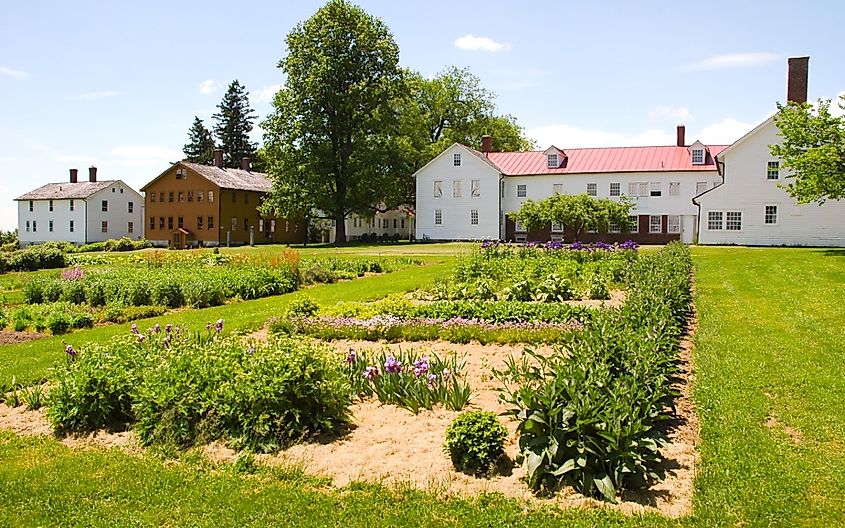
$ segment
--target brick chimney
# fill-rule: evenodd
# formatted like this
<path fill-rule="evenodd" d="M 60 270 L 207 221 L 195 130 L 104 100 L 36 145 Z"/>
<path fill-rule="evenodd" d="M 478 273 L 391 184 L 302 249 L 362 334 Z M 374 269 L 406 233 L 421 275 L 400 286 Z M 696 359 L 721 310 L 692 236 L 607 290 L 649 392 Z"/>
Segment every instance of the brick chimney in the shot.
<path fill-rule="evenodd" d="M 222 168 L 224 167 L 223 158 L 223 149 L 213 149 L 213 164 L 215 167 Z"/>
<path fill-rule="evenodd" d="M 788 58 L 787 102 L 803 103 L 807 102 L 808 72 L 809 56 L 805 57 L 792 57 Z"/>
<path fill-rule="evenodd" d="M 241 158 L 241 169 L 245 171 L 250 171 L 250 157 L 246 156 L 245 156 Z"/>
<path fill-rule="evenodd" d="M 95 166 L 91 166 L 90 168 L 89 166 L 89 182 L 96 182 L 97 180 L 97 169 Z"/>
<path fill-rule="evenodd" d="M 78 181 L 78 169 L 69 169 L 70 175 L 70 183 L 77 183 Z"/>
<path fill-rule="evenodd" d="M 682 147 L 686 146 L 685 141 L 685 125 L 678 125 L 677 128 L 677 141 L 676 143 L 678 147 Z"/>
<path fill-rule="evenodd" d="M 493 140 L 492 136 L 488 135 L 483 135 L 481 139 L 482 151 L 485 155 L 492 151 L 492 144 Z"/>

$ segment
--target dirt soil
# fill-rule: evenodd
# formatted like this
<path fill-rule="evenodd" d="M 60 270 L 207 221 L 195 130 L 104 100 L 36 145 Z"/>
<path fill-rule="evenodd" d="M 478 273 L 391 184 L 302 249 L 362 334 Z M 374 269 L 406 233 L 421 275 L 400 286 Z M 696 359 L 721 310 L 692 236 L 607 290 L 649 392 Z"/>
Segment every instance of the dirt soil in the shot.
<path fill-rule="evenodd" d="M 10 344 L 21 343 L 43 338 L 48 336 L 47 334 L 24 331 L 18 331 L 5 329 L 0 332 L 0 346 Z"/>

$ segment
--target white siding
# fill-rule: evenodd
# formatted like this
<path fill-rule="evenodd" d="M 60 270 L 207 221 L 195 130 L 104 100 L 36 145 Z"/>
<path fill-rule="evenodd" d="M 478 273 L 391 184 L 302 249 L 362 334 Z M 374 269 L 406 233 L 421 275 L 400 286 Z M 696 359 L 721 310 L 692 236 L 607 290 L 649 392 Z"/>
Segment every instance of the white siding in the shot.
<path fill-rule="evenodd" d="M 49 200 L 33 200 L 33 212 L 29 211 L 29 200 L 18 201 L 18 226 L 19 240 L 22 246 L 50 241 L 66 241 L 78 244 L 85 244 L 85 202 L 81 199 L 74 199 L 74 211 L 70 211 L 70 200 L 53 200 L 53 212 L 49 210 Z M 74 221 L 74 233 L 69 230 L 71 221 Z M 53 231 L 49 232 L 49 222 L 53 220 Z M 37 223 L 37 231 L 32 231 L 33 222 Z M 29 222 L 29 230 L 27 230 L 27 222 Z"/>
<path fill-rule="evenodd" d="M 87 223 L 88 227 L 87 243 L 120 238 L 126 236 L 134 240 L 142 239 L 145 231 L 144 214 L 144 197 L 121 181 L 117 181 L 108 187 L 92 195 L 87 199 L 88 207 Z M 108 212 L 102 212 L 102 200 L 108 200 Z M 102 233 L 102 221 L 108 221 L 108 232 Z M 128 225 L 129 221 L 133 222 L 133 233 L 128 233 Z M 128 202 L 133 202 L 133 213 L 128 212 Z"/>
<path fill-rule="evenodd" d="M 476 240 L 500 238 L 499 200 L 499 172 L 467 148 L 455 143 L 416 173 L 416 239 L 429 238 L 435 240 Z M 442 197 L 434 198 L 434 181 L 442 181 Z M 453 196 L 454 182 L 461 181 L 461 197 Z M 479 197 L 472 197 L 472 180 L 478 180 Z M 471 225 L 472 210 L 478 210 L 478 225 Z M 435 225 L 435 210 L 441 210 L 442 224 Z M 461 166 L 454 166 L 454 154 L 461 154 Z"/>
<path fill-rule="evenodd" d="M 799 205 L 778 185 L 790 181 L 783 178 L 787 174 L 782 169 L 780 180 L 767 180 L 767 162 L 777 159 L 771 156 L 769 145 L 779 142 L 778 129 L 771 118 L 733 146 L 724 156 L 724 184 L 702 195 L 698 200 L 701 205 L 701 216 L 699 224 L 699 244 L 838 246 L 845 246 L 845 201 L 828 202 L 821 206 L 815 204 Z M 742 211 L 742 225 L 740 231 L 709 230 L 707 220 L 709 211 Z M 777 224 L 764 224 L 765 205 L 777 205 Z"/>

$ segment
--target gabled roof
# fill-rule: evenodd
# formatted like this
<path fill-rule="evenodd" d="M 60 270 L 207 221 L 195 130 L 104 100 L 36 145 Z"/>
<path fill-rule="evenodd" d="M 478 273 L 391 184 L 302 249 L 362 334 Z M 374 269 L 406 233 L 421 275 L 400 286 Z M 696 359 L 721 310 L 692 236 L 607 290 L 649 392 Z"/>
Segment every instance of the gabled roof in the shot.
<path fill-rule="evenodd" d="M 419 169 L 411 177 L 416 178 L 418 174 L 429 166 L 436 160 L 442 157 L 454 147 L 458 147 L 464 151 L 479 158 L 497 172 L 501 170 L 489 160 L 487 155 L 460 143 L 455 142 L 447 148 L 445 149 Z"/>
<path fill-rule="evenodd" d="M 592 173 L 690 171 L 712 171 L 716 170 L 714 157 L 724 149 L 725 145 L 711 145 L 704 164 L 693 165 L 687 147 L 669 146 L 634 147 L 617 147 L 566 149 L 567 164 L 559 168 L 547 168 L 546 151 L 514 152 L 491 152 L 488 156 L 489 161 L 503 174 L 509 176 L 557 174 Z"/>
<path fill-rule="evenodd" d="M 719 152 L 717 157 L 722 161 L 725 154 L 746 140 L 754 135 L 759 131 L 774 121 L 776 115 L 772 115 L 733 143 L 725 148 Z"/>
<path fill-rule="evenodd" d="M 272 187 L 272 182 L 267 174 L 263 173 L 231 168 L 221 168 L 211 165 L 205 165 L 181 161 L 167 169 L 143 187 L 140 191 L 144 191 L 150 186 L 170 171 L 175 166 L 182 166 L 191 169 L 221 188 L 225 189 L 264 192 L 269 192 Z"/>
<path fill-rule="evenodd" d="M 29 200 L 84 199 L 100 191 L 119 181 L 120 180 L 106 180 L 94 182 L 87 181 L 74 183 L 67 182 L 57 183 L 49 183 L 16 198 L 15 201 Z"/>

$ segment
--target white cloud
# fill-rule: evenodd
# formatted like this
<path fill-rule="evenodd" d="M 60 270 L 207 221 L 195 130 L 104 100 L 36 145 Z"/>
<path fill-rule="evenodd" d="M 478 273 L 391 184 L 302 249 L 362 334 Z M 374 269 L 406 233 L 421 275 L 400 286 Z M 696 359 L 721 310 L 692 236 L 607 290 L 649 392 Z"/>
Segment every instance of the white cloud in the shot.
<path fill-rule="evenodd" d="M 742 122 L 728 116 L 721 122 L 712 124 L 703 128 L 699 133 L 694 136 L 687 136 L 691 139 L 697 139 L 706 144 L 722 144 L 726 145 L 732 143 L 750 131 L 759 123 L 754 124 Z"/>
<path fill-rule="evenodd" d="M 114 148 L 110 151 L 110 155 L 116 158 L 125 165 L 134 166 L 141 166 L 162 165 L 177 161 L 183 157 L 182 153 L 167 147 L 152 145 L 122 145 Z"/>
<path fill-rule="evenodd" d="M 0 74 L 10 77 L 14 79 L 19 79 L 21 80 L 30 77 L 30 73 L 3 66 L 0 66 Z"/>
<path fill-rule="evenodd" d="M 781 54 L 769 52 L 753 52 L 749 53 L 739 53 L 715 55 L 694 63 L 683 66 L 680 70 L 687 71 L 699 71 L 734 68 L 743 68 L 757 66 L 769 63 L 777 60 L 781 58 Z"/>
<path fill-rule="evenodd" d="M 85 93 L 77 96 L 72 99 L 86 101 L 93 101 L 101 99 L 106 98 L 114 97 L 120 95 L 119 91 L 110 90 L 108 91 L 97 91 Z"/>
<path fill-rule="evenodd" d="M 478 51 L 497 52 L 510 50 L 512 46 L 510 43 L 500 43 L 488 37 L 481 37 L 471 34 L 467 34 L 455 40 L 454 45 L 460 49 L 470 51 Z"/>
<path fill-rule="evenodd" d="M 693 117 L 688 108 L 684 107 L 658 106 L 649 110 L 649 118 L 652 120 L 665 120 L 670 119 L 682 121 L 691 120 Z"/>
<path fill-rule="evenodd" d="M 836 95 L 833 99 L 829 108 L 831 115 L 840 117 L 845 116 L 845 108 L 840 108 L 840 104 L 845 107 L 845 100 L 841 98 L 845 97 L 845 89 Z"/>
<path fill-rule="evenodd" d="M 276 84 L 274 85 L 266 86 L 256 92 L 250 94 L 251 101 L 256 102 L 260 102 L 264 103 L 268 102 L 272 102 L 277 92 L 282 88 L 282 84 Z"/>
<path fill-rule="evenodd" d="M 208 95 L 218 90 L 221 86 L 220 82 L 210 79 L 208 79 L 199 84 L 199 89 L 200 93 Z"/>

